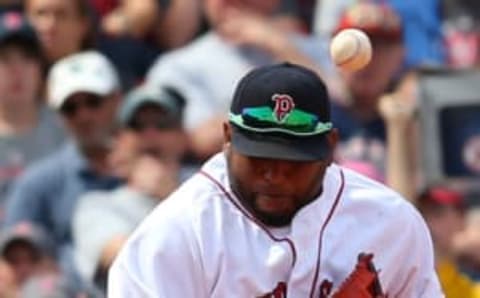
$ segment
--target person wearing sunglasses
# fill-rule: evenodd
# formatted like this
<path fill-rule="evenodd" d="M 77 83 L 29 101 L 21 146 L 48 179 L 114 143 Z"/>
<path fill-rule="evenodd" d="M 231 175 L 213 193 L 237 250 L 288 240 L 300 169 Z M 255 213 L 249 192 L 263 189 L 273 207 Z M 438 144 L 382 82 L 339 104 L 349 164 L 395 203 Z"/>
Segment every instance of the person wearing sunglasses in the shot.
<path fill-rule="evenodd" d="M 80 195 L 91 190 L 111 190 L 122 184 L 123 180 L 114 176 L 108 162 L 115 125 L 115 116 L 120 97 L 120 87 L 116 70 L 106 57 L 94 51 L 88 51 L 65 57 L 53 65 L 48 75 L 47 88 L 49 105 L 59 113 L 71 137 L 65 146 L 30 168 L 18 180 L 9 196 L 6 208 L 6 225 L 12 225 L 20 221 L 35 221 L 53 235 L 56 254 L 62 268 L 68 273 L 75 272 L 72 257 L 72 245 L 71 218 Z"/>
<path fill-rule="evenodd" d="M 73 217 L 73 228 L 75 248 L 75 261 L 86 282 L 93 282 L 98 288 L 105 290 L 106 277 L 109 266 L 128 236 L 134 229 L 158 203 L 164 200 L 179 184 L 193 173 L 193 168 L 187 166 L 182 162 L 186 149 L 186 135 L 182 126 L 184 101 L 176 92 L 168 88 L 157 89 L 150 86 L 140 86 L 129 92 L 124 99 L 120 107 L 117 119 L 120 127 L 117 133 L 111 156 L 111 161 L 119 176 L 125 177 L 127 183 L 114 191 L 96 192 L 88 193 L 80 199 Z"/>

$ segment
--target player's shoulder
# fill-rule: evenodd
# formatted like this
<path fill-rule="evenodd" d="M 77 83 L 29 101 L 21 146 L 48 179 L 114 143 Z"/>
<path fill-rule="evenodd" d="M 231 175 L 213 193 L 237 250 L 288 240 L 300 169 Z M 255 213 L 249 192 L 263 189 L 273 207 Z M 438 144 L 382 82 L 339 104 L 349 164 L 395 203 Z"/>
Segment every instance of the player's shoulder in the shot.
<path fill-rule="evenodd" d="M 384 214 L 388 217 L 393 218 L 398 218 L 407 215 L 417 217 L 417 213 L 416 209 L 408 200 L 392 189 L 381 183 L 373 180 L 352 170 L 335 165 L 334 166 L 335 170 L 343 172 L 344 181 L 343 198 L 343 208 L 355 210 L 362 210 L 365 214 L 374 212 Z"/>
<path fill-rule="evenodd" d="M 360 174 L 348 169 L 333 165 L 328 171 L 337 174 L 333 177 L 343 177 L 343 189 L 336 212 L 336 218 L 344 222 L 348 222 L 350 227 L 355 227 L 361 230 L 367 227 L 371 233 L 380 233 L 397 231 L 405 237 L 420 237 L 426 240 L 428 234 L 424 220 L 415 207 L 409 201 L 393 190 L 382 184 Z"/>

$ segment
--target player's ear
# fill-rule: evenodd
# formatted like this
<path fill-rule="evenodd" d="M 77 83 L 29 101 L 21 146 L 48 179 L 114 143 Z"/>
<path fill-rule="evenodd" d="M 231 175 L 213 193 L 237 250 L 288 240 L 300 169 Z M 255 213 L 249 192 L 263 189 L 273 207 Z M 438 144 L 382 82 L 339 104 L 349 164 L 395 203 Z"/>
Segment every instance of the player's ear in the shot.
<path fill-rule="evenodd" d="M 328 144 L 329 145 L 332 158 L 333 160 L 333 156 L 336 149 L 337 144 L 339 139 L 339 135 L 338 130 L 337 128 L 333 128 L 326 136 Z"/>

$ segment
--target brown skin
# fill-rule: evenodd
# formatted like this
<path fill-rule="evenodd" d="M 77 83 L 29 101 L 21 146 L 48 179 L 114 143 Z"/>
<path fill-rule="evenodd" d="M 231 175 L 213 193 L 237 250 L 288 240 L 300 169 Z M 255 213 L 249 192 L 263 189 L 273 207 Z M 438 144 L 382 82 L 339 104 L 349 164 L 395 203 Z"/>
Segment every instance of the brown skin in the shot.
<path fill-rule="evenodd" d="M 17 241 L 9 245 L 5 253 L 5 258 L 10 265 L 14 272 L 17 283 L 21 285 L 36 272 L 39 263 L 39 259 L 38 252 L 31 244 L 21 241 Z"/>
<path fill-rule="evenodd" d="M 25 4 L 25 11 L 28 17 L 39 36 L 43 47 L 50 63 L 52 63 L 59 59 L 68 55 L 79 51 L 84 47 L 90 31 L 90 21 L 86 13 L 84 4 L 80 2 L 83 0 L 27 0 Z"/>
<path fill-rule="evenodd" d="M 171 127 L 155 128 L 156 125 L 161 119 L 166 117 L 165 113 L 160 107 L 152 105 L 147 105 L 139 108 L 135 113 L 133 121 L 142 126 L 142 129 L 135 129 L 127 127 L 118 131 L 112 153 L 110 155 L 110 161 L 118 175 L 125 177 L 129 176 L 136 161 L 143 156 L 149 156 L 165 164 L 178 166 L 179 161 L 181 160 L 187 149 L 187 139 L 184 131 L 180 123 Z"/>
<path fill-rule="evenodd" d="M 0 134 L 13 134 L 26 132 L 34 128 L 37 124 L 37 118 L 38 106 L 37 97 L 42 83 L 41 64 L 38 58 L 32 56 L 21 46 L 12 44 L 4 45 L 0 50 L 0 88 Z"/>
<path fill-rule="evenodd" d="M 13 270 L 6 260 L 0 257 L 0 297 L 9 298 L 18 298 L 18 290 L 19 286 L 16 280 L 15 274 Z"/>
<path fill-rule="evenodd" d="M 465 223 L 465 217 L 463 212 L 451 206 L 437 207 L 425 210 L 423 210 L 422 214 L 431 232 L 436 254 L 437 261 L 445 258 L 450 259 L 454 257 L 453 251 L 454 239 L 455 236 L 464 229 Z"/>
<path fill-rule="evenodd" d="M 146 105 L 139 108 L 134 117 L 134 121 L 142 126 L 144 128 L 136 131 L 130 129 L 130 133 L 137 137 L 139 141 L 137 141 L 139 153 L 149 153 L 156 157 L 166 161 L 173 161 L 178 162 L 182 157 L 186 150 L 186 137 L 182 128 L 180 120 L 172 119 L 168 120 L 168 116 L 162 108 L 154 105 Z M 164 122 L 164 125 L 168 125 L 170 127 L 157 128 L 155 127 L 158 121 Z M 171 124 L 176 121 L 179 123 Z"/>
<path fill-rule="evenodd" d="M 112 167 L 117 175 L 127 178 L 129 186 L 143 193 L 162 200 L 178 186 L 178 174 L 181 159 L 186 151 L 186 137 L 179 119 L 171 118 L 160 106 L 147 104 L 139 108 L 135 113 L 133 118 L 134 126 L 121 129 L 116 137 L 116 141 L 109 158 Z M 161 123 L 160 127 L 156 126 Z"/>
<path fill-rule="evenodd" d="M 80 92 L 70 96 L 64 104 L 69 103 L 74 103 L 78 106 L 77 111 L 73 114 L 68 114 L 61 112 L 65 124 L 69 131 L 73 136 L 79 148 L 88 161 L 92 170 L 98 173 L 108 175 L 112 175 L 112 170 L 108 162 L 108 155 L 111 149 L 115 125 L 114 119 L 116 114 L 116 109 L 120 99 L 120 93 L 115 93 L 104 97 L 100 100 L 101 104 L 96 107 L 90 107 L 86 104 L 89 100 L 89 97 L 96 96 L 88 93 Z"/>
<path fill-rule="evenodd" d="M 74 115 L 62 115 L 69 130 L 72 133 L 82 149 L 88 151 L 108 147 L 110 142 L 114 127 L 114 119 L 119 99 L 119 94 L 113 94 L 103 98 L 99 107 L 93 108 L 87 107 L 84 102 L 86 102 L 90 96 L 96 96 L 88 93 L 80 92 L 70 96 L 65 102 L 72 102 L 80 106 Z"/>
<path fill-rule="evenodd" d="M 40 88 L 42 80 L 42 67 L 39 59 L 28 54 L 21 46 L 15 45 L 10 45 L 0 49 L 0 75 L 2 79 L 0 82 L 0 92 L 2 101 L 10 101 L 15 102 L 15 105 L 28 103 L 28 104 L 36 102 L 36 97 Z"/>
<path fill-rule="evenodd" d="M 103 248 L 101 253 L 100 260 L 100 266 L 102 270 L 108 270 L 112 264 L 118 254 L 126 241 L 127 241 L 128 236 L 122 235 L 117 235 L 108 241 Z"/>
<path fill-rule="evenodd" d="M 209 22 L 215 29 L 228 19 L 228 13 L 232 10 L 238 10 L 246 12 L 264 16 L 268 16 L 272 14 L 279 5 L 279 0 L 265 0 L 261 1 L 255 0 L 204 0 L 204 9 Z"/>
<path fill-rule="evenodd" d="M 269 226 L 279 227 L 288 225 L 299 210 L 317 198 L 322 191 L 323 178 L 328 167 L 332 162 L 332 154 L 328 159 L 317 161 L 296 161 L 250 157 L 240 153 L 231 145 L 232 133 L 231 124 L 224 122 L 224 148 L 227 159 L 229 177 L 232 189 L 244 207 L 263 223 Z M 335 129 L 326 135 L 332 153 L 338 140 L 338 133 Z"/>
<path fill-rule="evenodd" d="M 159 5 L 157 1 L 153 0 L 144 0 L 140 1 L 136 0 L 122 0 L 116 8 L 102 19 L 101 25 L 103 30 L 109 34 L 116 35 L 129 34 L 137 38 L 143 38 L 154 25 L 155 27 L 156 20 L 160 18 Z"/>

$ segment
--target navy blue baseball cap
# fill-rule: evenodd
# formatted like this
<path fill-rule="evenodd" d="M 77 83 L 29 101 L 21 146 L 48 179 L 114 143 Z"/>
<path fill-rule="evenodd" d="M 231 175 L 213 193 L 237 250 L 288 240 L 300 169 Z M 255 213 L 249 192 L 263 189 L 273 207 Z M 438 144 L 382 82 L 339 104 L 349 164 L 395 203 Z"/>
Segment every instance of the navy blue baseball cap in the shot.
<path fill-rule="evenodd" d="M 18 12 L 12 12 L 5 12 L 0 14 L 0 44 L 4 43 L 11 40 L 16 41 L 23 42 L 26 46 L 31 47 L 30 50 L 35 50 L 35 52 L 40 52 L 40 43 L 34 29 L 31 25 L 27 20 L 24 15 Z"/>
<path fill-rule="evenodd" d="M 229 120 L 233 127 L 232 144 L 237 151 L 247 156 L 298 161 L 308 161 L 323 160 L 331 155 L 331 149 L 326 138 L 326 134 L 333 129 L 333 125 L 330 121 L 330 101 L 326 86 L 320 77 L 312 71 L 304 67 L 289 63 L 283 63 L 257 68 L 250 72 L 240 80 L 235 91 L 230 109 Z"/>

